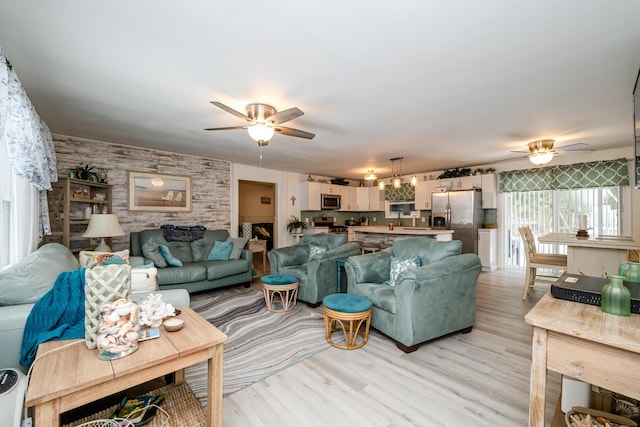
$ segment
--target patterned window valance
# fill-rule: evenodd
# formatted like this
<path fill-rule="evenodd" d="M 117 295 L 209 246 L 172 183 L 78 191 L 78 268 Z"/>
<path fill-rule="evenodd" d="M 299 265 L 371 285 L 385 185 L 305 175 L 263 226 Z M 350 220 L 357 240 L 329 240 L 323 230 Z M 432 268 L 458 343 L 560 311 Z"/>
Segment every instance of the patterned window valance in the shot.
<path fill-rule="evenodd" d="M 590 162 L 530 169 L 499 172 L 499 192 L 516 192 L 561 189 L 572 189 L 629 185 L 629 180 L 627 160 L 623 159 Z"/>

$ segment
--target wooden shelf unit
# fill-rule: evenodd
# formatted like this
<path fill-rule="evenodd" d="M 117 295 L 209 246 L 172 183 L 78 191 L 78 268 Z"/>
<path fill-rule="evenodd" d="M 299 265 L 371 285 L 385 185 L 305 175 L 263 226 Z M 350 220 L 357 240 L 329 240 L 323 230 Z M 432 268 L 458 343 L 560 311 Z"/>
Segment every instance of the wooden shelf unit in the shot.
<path fill-rule="evenodd" d="M 48 192 L 49 216 L 51 225 L 52 235 L 46 236 L 45 243 L 55 242 L 60 243 L 67 247 L 73 252 L 92 249 L 98 244 L 91 241 L 91 239 L 82 237 L 89 223 L 89 219 L 85 218 L 84 211 L 87 206 L 100 213 L 112 213 L 112 185 L 65 177 L 54 183 L 52 191 Z M 88 198 L 75 197 L 76 191 L 81 191 L 88 195 Z M 97 199 L 96 194 L 104 194 L 104 200 Z M 107 244 L 111 245 L 111 239 L 107 238 Z"/>

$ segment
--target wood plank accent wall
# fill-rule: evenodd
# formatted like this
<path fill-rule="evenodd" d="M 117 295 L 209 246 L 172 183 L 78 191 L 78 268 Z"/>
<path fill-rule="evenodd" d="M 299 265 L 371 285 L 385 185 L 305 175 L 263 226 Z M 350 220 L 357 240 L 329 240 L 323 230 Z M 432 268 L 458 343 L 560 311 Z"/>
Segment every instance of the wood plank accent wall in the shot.
<path fill-rule="evenodd" d="M 226 161 L 173 153 L 58 135 L 53 135 L 57 159 L 57 168 L 59 176 L 66 176 L 68 168 L 82 163 L 106 169 L 108 183 L 113 185 L 113 213 L 117 214 L 121 225 L 127 235 L 113 238 L 112 250 L 129 249 L 129 232 L 150 228 L 157 228 L 164 224 L 185 225 L 202 225 L 209 229 L 225 229 L 230 231 L 231 199 L 230 181 L 231 177 L 231 163 Z M 133 212 L 127 211 L 128 170 L 192 176 L 192 211 L 188 213 Z"/>

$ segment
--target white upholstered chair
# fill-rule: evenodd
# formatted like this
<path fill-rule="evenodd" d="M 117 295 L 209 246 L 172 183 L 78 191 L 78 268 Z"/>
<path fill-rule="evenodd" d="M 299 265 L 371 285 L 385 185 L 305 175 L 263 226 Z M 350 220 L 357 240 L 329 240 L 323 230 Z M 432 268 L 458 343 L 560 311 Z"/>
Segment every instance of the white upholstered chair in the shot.
<path fill-rule="evenodd" d="M 535 283 L 544 283 L 551 284 L 555 282 L 559 276 L 557 275 L 548 275 L 538 274 L 537 269 L 541 268 L 565 272 L 567 265 L 567 256 L 562 254 L 556 254 L 538 253 L 535 240 L 530 228 L 526 226 L 518 229 L 523 240 L 526 257 L 526 272 L 522 298 L 524 300 L 533 288 Z"/>

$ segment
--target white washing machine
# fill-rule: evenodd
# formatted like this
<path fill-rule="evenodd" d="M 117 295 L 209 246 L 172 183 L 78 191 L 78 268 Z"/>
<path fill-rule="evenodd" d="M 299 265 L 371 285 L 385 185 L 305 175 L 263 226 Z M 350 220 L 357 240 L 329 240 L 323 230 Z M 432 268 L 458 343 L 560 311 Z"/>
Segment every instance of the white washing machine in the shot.
<path fill-rule="evenodd" d="M 24 397 L 26 385 L 26 376 L 20 371 L 8 368 L 9 369 L 0 369 L 0 414 L 2 414 L 2 419 L 9 422 L 8 427 L 20 427 L 21 421 Z"/>

